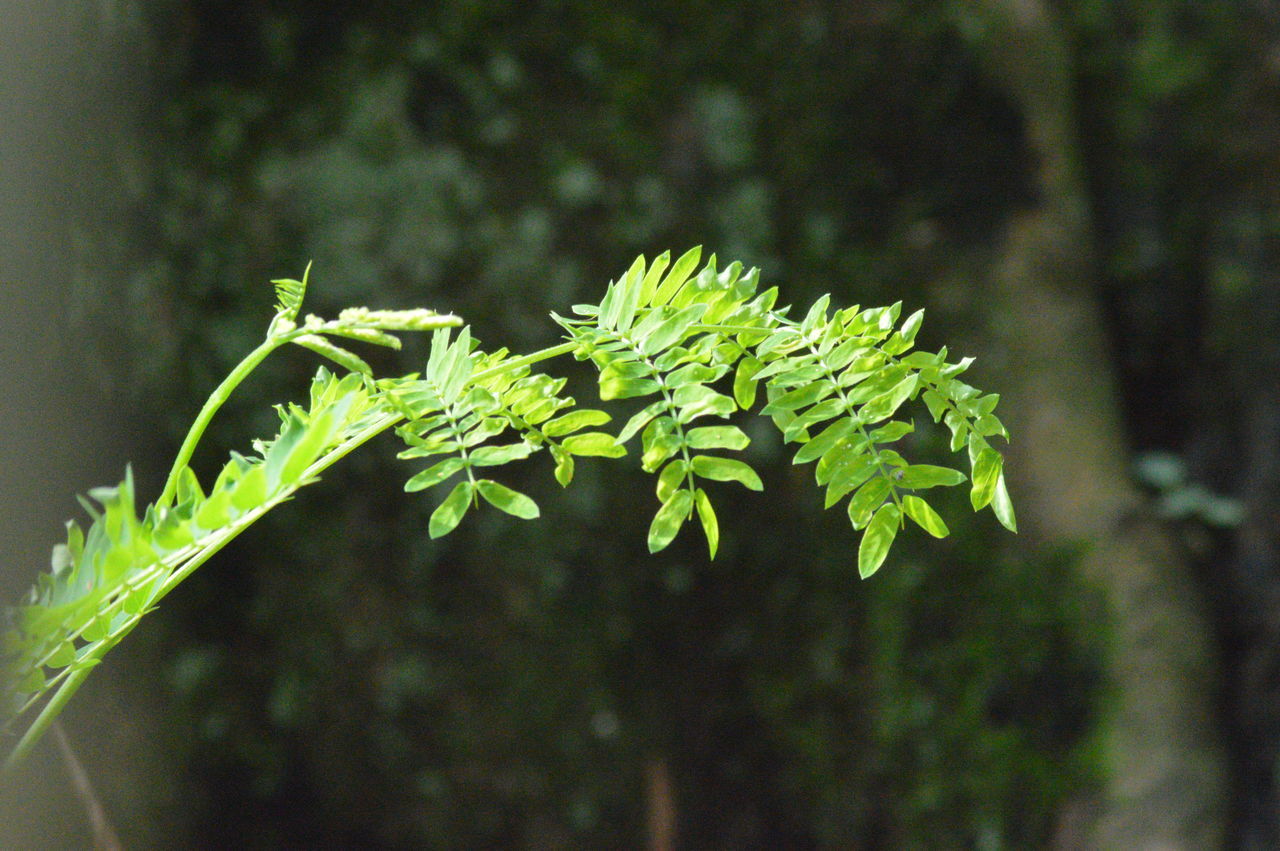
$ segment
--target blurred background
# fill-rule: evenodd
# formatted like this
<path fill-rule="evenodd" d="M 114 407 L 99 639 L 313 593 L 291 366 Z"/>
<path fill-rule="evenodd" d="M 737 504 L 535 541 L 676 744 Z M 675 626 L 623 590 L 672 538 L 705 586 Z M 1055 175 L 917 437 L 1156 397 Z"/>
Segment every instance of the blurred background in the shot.
<path fill-rule="evenodd" d="M 333 0 L 73 0 L 38 5 L 2 0 L 0 38 L 0 294 L 3 298 L 2 591 L 14 601 L 45 561 L 79 490 L 118 481 L 127 459 L 153 497 L 188 423 L 211 388 L 261 338 L 271 314 L 270 278 L 296 275 L 313 259 L 311 309 L 424 306 L 461 313 L 487 347 L 529 351 L 557 340 L 548 312 L 591 300 L 638 255 L 697 245 L 761 269 L 801 309 L 827 291 L 839 302 L 927 307 L 922 346 L 978 356 L 972 383 L 1002 394 L 1018 537 L 951 498 L 946 542 L 906 536 L 873 581 L 857 580 L 854 533 L 766 429 L 751 430 L 766 492 L 717 491 L 724 537 L 714 564 L 692 534 L 654 558 L 644 552 L 653 486 L 634 461 L 586 463 L 563 493 L 544 459 L 502 473 L 543 507 L 534 524 L 486 512 L 439 542 L 424 533 L 439 493 L 405 495 L 392 439 L 352 457 L 193 576 L 96 673 L 63 718 L 126 848 L 1271 848 L 1280 846 L 1280 189 L 1280 6 L 1266 0 L 858 0 L 854 2 L 337 2 Z M 50 746 L 0 801 L 5 848 L 86 848 L 88 823 Z M 233 397 L 196 460 L 207 468 L 276 428 L 270 404 L 303 397 L 316 362 L 302 351 L 279 354 Z M 912 452 L 942 463 L 946 445 L 920 412 Z M 415 370 L 422 344 L 375 362 L 386 373 Z M 591 378 L 565 362 L 577 394 L 590 399 Z"/>

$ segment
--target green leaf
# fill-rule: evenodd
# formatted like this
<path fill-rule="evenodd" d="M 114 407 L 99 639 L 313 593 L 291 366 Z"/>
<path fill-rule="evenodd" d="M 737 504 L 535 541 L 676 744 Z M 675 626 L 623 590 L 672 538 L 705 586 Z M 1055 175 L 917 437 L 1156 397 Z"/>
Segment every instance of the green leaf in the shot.
<path fill-rule="evenodd" d="M 524 443 L 481 447 L 471 452 L 469 459 L 474 466 L 495 466 L 526 458 L 537 448 L 524 441 Z"/>
<path fill-rule="evenodd" d="M 669 545 L 688 518 L 693 501 L 693 496 L 688 490 L 677 490 L 661 507 L 652 521 L 648 535 L 648 548 L 650 553 L 656 553 Z"/>
<path fill-rule="evenodd" d="M 301 281 L 293 279 L 276 279 L 271 282 L 275 287 L 277 313 L 290 321 L 296 320 L 306 291 L 311 265 L 309 261 Z"/>
<path fill-rule="evenodd" d="M 924 310 L 920 309 L 910 315 L 902 324 L 899 332 L 906 342 L 913 342 L 921 326 L 924 315 Z"/>
<path fill-rule="evenodd" d="M 1002 458 L 996 450 L 987 447 L 980 450 L 972 468 L 972 486 L 970 494 L 971 505 L 975 511 L 987 506 L 993 499 L 1001 477 L 1002 467 Z"/>
<path fill-rule="evenodd" d="M 704 303 L 695 303 L 679 311 L 664 321 L 652 332 L 640 342 L 640 351 L 651 357 L 683 339 L 691 328 L 705 313 L 708 306 Z"/>
<path fill-rule="evenodd" d="M 709 557 L 714 560 L 718 548 L 719 538 L 719 532 L 718 521 L 712 505 L 707 495 L 703 489 L 697 488 L 694 495 L 694 504 L 702 525 L 709 549 Z"/>
<path fill-rule="evenodd" d="M 763 490 L 763 485 L 757 473 L 747 464 L 739 460 L 712 456 L 703 455 L 692 458 L 692 467 L 695 474 L 715 481 L 735 481 L 752 490 L 759 491 Z"/>
<path fill-rule="evenodd" d="M 454 530 L 470 507 L 474 492 L 474 485 L 469 481 L 460 481 L 446 498 L 433 512 L 429 521 L 429 537 L 435 539 L 443 536 Z"/>
<path fill-rule="evenodd" d="M 575 466 L 572 455 L 552 442 L 548 446 L 556 465 L 554 471 L 554 475 L 557 481 L 563 487 L 567 487 L 572 480 Z"/>
<path fill-rule="evenodd" d="M 372 375 L 372 369 L 367 362 L 354 353 L 335 345 L 319 335 L 308 334 L 294 339 L 295 343 L 325 357 L 344 368 L 367 375 Z"/>
<path fill-rule="evenodd" d="M 1017 532 L 1016 518 L 1013 506 L 1007 488 L 1004 475 L 1002 471 L 998 477 L 991 505 L 992 509 L 1000 523 L 1011 532 Z"/>
<path fill-rule="evenodd" d="M 630 418 L 616 438 L 617 444 L 624 444 L 642 429 L 646 427 L 654 417 L 666 409 L 667 403 L 663 398 L 650 404 Z"/>
<path fill-rule="evenodd" d="M 963 483 L 967 477 L 959 471 L 945 467 L 930 465 L 911 465 L 902 471 L 902 477 L 899 482 L 900 486 L 905 489 L 925 489 L 937 486 L 954 486 Z"/>
<path fill-rule="evenodd" d="M 887 391 L 868 401 L 859 411 L 859 416 L 864 424 L 870 424 L 888 418 L 917 390 L 919 375 L 914 373 L 900 381 Z"/>
<path fill-rule="evenodd" d="M 665 466 L 657 478 L 656 493 L 660 502 L 666 502 L 670 495 L 680 488 L 685 481 L 689 471 L 689 465 L 683 458 L 673 460 Z"/>
<path fill-rule="evenodd" d="M 65 667 L 75 661 L 76 655 L 75 645 L 70 640 L 61 642 L 46 661 L 45 665 L 52 668 L 60 668 Z"/>
<path fill-rule="evenodd" d="M 892 421 L 872 431 L 869 436 L 871 443 L 890 443 L 898 440 L 914 431 L 914 423 L 902 421 Z"/>
<path fill-rule="evenodd" d="M 754 405 L 758 384 L 754 377 L 763 367 L 762 362 L 754 357 L 744 357 L 738 363 L 734 379 L 733 391 L 735 400 L 741 409 L 749 409 Z"/>
<path fill-rule="evenodd" d="M 794 411 L 820 401 L 834 391 L 835 387 L 830 381 L 822 380 L 784 394 L 771 402 L 762 409 L 762 414 L 769 415 L 782 411 Z"/>
<path fill-rule="evenodd" d="M 533 519 L 538 517 L 540 513 L 537 504 L 530 497 L 491 480 L 481 479 L 475 483 L 480 496 L 496 508 L 510 515 L 523 519 Z"/>
<path fill-rule="evenodd" d="M 697 266 L 701 256 L 701 247 L 697 246 L 691 249 L 684 254 L 674 263 L 664 279 L 658 286 L 652 298 L 650 303 L 654 305 L 663 305 L 668 303 L 687 281 L 689 276 Z"/>
<path fill-rule="evenodd" d="M 868 525 L 861 542 L 858 555 L 858 566 L 860 578 L 866 579 L 875 573 L 884 562 L 898 531 L 900 516 L 898 506 L 891 504 L 886 504 L 879 509 Z"/>
<path fill-rule="evenodd" d="M 232 505 L 240 512 L 249 511 L 265 502 L 267 498 L 267 480 L 266 473 L 261 464 L 256 464 L 245 473 L 236 483 L 231 495 Z"/>
<path fill-rule="evenodd" d="M 796 454 L 793 460 L 792 464 L 802 464 L 817 459 L 854 431 L 856 425 L 854 421 L 845 417 L 828 426 L 800 449 Z"/>
<path fill-rule="evenodd" d="M 906 514 L 927 532 L 937 538 L 944 538 L 949 534 L 949 530 L 942 519 L 931 506 L 920 497 L 912 495 L 903 496 L 903 508 Z"/>
<path fill-rule="evenodd" d="M 611 416 L 605 412 L 591 409 L 578 409 L 546 422 L 541 429 L 544 434 L 550 437 L 556 437 L 566 435 L 586 427 L 603 425 L 611 421 Z"/>
<path fill-rule="evenodd" d="M 561 445 L 564 450 L 574 455 L 613 458 L 626 456 L 626 449 L 617 443 L 612 435 L 602 432 L 588 432 L 573 435 L 565 439 Z"/>
<path fill-rule="evenodd" d="M 447 479 L 465 467 L 465 462 L 462 458 L 453 457 L 441 461 L 411 477 L 404 485 L 405 492 L 417 492 L 431 487 Z"/>
<path fill-rule="evenodd" d="M 708 426 L 691 429 L 687 435 L 687 445 L 693 449 L 718 449 L 741 450 L 746 448 L 750 444 L 750 439 L 742 430 L 735 426 Z"/>
<path fill-rule="evenodd" d="M 600 383 L 600 399 L 605 400 L 622 399 L 648 395 L 659 391 L 662 387 L 657 381 L 650 379 L 613 377 L 608 379 L 602 376 Z"/>
<path fill-rule="evenodd" d="M 855 492 L 848 505 L 848 515 L 854 528 L 861 528 L 868 522 L 872 515 L 882 504 L 891 491 L 891 485 L 888 479 L 881 476 L 877 476 L 867 481 Z"/>

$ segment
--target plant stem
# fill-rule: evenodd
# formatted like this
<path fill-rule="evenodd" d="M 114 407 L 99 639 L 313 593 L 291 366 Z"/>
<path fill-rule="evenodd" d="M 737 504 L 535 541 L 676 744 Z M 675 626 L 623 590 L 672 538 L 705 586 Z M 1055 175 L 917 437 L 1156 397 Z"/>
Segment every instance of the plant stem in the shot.
<path fill-rule="evenodd" d="M 575 342 L 568 342 L 503 362 L 473 375 L 471 380 L 478 380 L 507 371 L 573 352 L 580 345 Z"/>
<path fill-rule="evenodd" d="M 210 421 L 234 390 L 271 352 L 287 343 L 295 334 L 271 335 L 241 361 L 210 395 L 189 430 L 175 458 L 161 495 L 156 502 L 157 508 L 166 508 L 172 504 L 180 472 L 189 462 Z"/>
<path fill-rule="evenodd" d="M 87 772 L 75 753 L 68 736 L 60 723 L 54 722 L 53 733 L 71 777 L 73 787 L 85 808 L 91 825 L 95 848 L 104 851 L 120 851 L 122 846 L 93 787 Z"/>

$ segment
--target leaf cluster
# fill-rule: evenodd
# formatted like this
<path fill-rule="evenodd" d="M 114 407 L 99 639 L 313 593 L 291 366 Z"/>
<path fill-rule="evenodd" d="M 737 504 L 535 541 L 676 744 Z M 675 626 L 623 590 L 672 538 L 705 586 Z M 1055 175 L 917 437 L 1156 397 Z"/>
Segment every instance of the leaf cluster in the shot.
<path fill-rule="evenodd" d="M 722 269 L 695 248 L 672 261 L 670 253 L 636 261 L 596 305 L 576 305 L 572 317 L 552 316 L 567 334 L 563 344 L 515 358 L 505 348 L 486 354 L 457 318 L 428 311 L 344 310 L 335 321 L 300 315 L 308 278 L 275 280 L 277 307 L 265 339 L 214 392 L 194 422 L 159 498 L 139 512 L 131 474 L 118 487 L 94 490 L 83 504 L 92 519 L 87 531 L 74 522 L 23 604 L 9 611 L 0 642 L 1 723 L 6 731 L 44 702 L 8 759 L 10 764 L 25 753 L 92 668 L 180 581 L 261 516 L 371 437 L 393 427 L 406 446 L 399 457 L 432 462 L 408 479 L 404 490 L 414 492 L 453 483 L 427 523 L 430 538 L 446 535 L 481 501 L 522 520 L 540 516 L 533 499 L 493 479 L 489 471 L 547 449 L 562 487 L 573 479 L 576 457 L 621 457 L 638 437 L 641 468 L 655 475 L 658 506 L 647 533 L 650 552 L 662 551 L 695 516 L 714 558 L 721 532 L 707 482 L 732 482 L 757 491 L 764 487 L 758 474 L 740 455 L 751 439 L 733 419 L 757 406 L 795 449 L 793 464 L 812 464 L 828 508 L 844 500 L 852 527 L 864 531 L 856 562 L 863 578 L 878 570 L 908 518 L 932 536 L 946 537 L 949 528 L 923 495 L 929 489 L 969 482 L 972 508 L 991 507 L 1001 524 L 1016 529 L 999 453 L 989 439 L 1008 436 L 994 411 L 999 399 L 958 380 L 972 359 L 949 363 L 946 352 L 913 351 L 923 312 L 900 319 L 901 306 L 834 309 L 825 295 L 796 320 L 778 302 L 778 289 L 759 290 L 760 271 L 732 263 Z M 312 382 L 308 406 L 279 405 L 280 431 L 273 439 L 255 442 L 253 456 L 233 454 L 205 492 L 188 462 L 211 417 L 239 382 L 272 351 L 290 343 L 307 348 L 344 369 L 340 376 L 322 368 Z M 569 354 L 596 367 L 601 401 L 636 399 L 645 403 L 615 434 L 600 430 L 612 417 L 562 394 L 567 380 L 532 370 L 542 360 Z M 424 372 L 376 381 L 367 362 L 333 338 L 398 348 L 397 331 L 434 331 Z M 896 448 L 916 427 L 905 406 L 916 399 L 951 433 L 950 450 L 967 455 L 968 471 L 911 462 Z"/>

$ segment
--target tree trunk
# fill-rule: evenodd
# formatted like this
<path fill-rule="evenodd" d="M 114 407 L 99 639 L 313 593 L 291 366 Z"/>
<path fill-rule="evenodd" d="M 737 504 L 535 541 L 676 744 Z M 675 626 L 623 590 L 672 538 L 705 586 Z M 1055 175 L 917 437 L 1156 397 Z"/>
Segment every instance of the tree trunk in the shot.
<path fill-rule="evenodd" d="M 1104 593 L 1109 610 L 1111 701 L 1106 722 L 1108 772 L 1105 796 L 1092 828 L 1090 847 L 1138 849 L 1203 849 L 1221 847 L 1225 836 L 1227 782 L 1223 751 L 1215 719 L 1216 669 L 1209 629 L 1193 576 L 1167 532 L 1142 511 L 1142 496 L 1134 489 L 1091 267 L 1087 200 L 1075 136 L 1069 48 L 1043 0 L 968 0 L 980 28 L 974 42 L 989 70 L 1023 112 L 1029 144 L 1038 161 L 1039 204 L 1010 221 L 991 274 L 997 316 L 1005 324 L 1002 342 L 1009 356 L 1002 379 L 1011 434 L 1010 475 L 1026 531 L 1041 539 L 1082 543 L 1086 548 L 1080 565 L 1087 579 Z"/>

